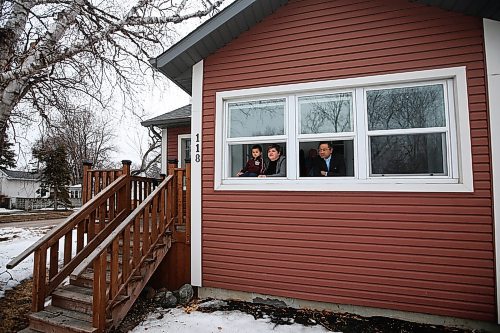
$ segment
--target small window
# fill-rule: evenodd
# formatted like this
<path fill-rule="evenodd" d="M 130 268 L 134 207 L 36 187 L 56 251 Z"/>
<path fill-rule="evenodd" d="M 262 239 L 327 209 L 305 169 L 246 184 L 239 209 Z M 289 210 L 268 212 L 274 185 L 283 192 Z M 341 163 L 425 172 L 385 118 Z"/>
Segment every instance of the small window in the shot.
<path fill-rule="evenodd" d="M 348 132 L 353 132 L 352 109 L 352 93 L 341 93 L 335 94 L 299 97 L 298 102 L 299 105 L 301 134 L 335 133 Z"/>
<path fill-rule="evenodd" d="M 331 145 L 331 156 L 329 165 L 325 167 L 331 172 L 334 177 L 354 177 L 354 140 L 348 140 L 326 141 L 319 141 L 299 142 L 299 173 L 300 177 L 321 177 L 320 173 L 322 164 L 318 165 L 321 160 L 321 150 L 324 146 L 324 143 L 321 148 L 319 144 L 326 142 Z"/>
<path fill-rule="evenodd" d="M 284 122 L 285 112 L 285 99 L 277 99 L 275 100 L 264 100 L 236 103 L 229 103 L 228 107 L 230 120 L 229 133 L 229 138 L 281 135 L 285 134 L 285 126 Z"/>
<path fill-rule="evenodd" d="M 230 173 L 231 177 L 236 177 L 245 178 L 256 177 L 260 175 L 267 175 L 268 168 L 271 164 L 271 161 L 268 156 L 268 149 L 272 144 L 276 144 L 280 147 L 281 153 L 279 154 L 286 157 L 286 143 L 284 142 L 267 143 L 259 142 L 251 142 L 253 143 L 239 144 L 233 144 L 229 146 L 231 163 L 230 168 Z M 254 159 L 252 152 L 254 146 L 259 146 L 262 150 L 260 159 L 251 163 L 251 173 L 246 168 L 247 162 Z M 244 175 L 239 175 L 237 174 L 242 171 L 247 173 Z"/>
<path fill-rule="evenodd" d="M 423 85 L 395 88 L 367 90 L 366 97 L 368 120 L 368 132 L 370 147 L 371 171 L 369 176 L 402 176 L 406 175 L 421 176 L 447 176 L 447 158 L 448 152 L 446 136 L 448 131 L 446 117 L 445 88 L 444 84 Z"/>
<path fill-rule="evenodd" d="M 431 176 L 439 175 L 442 176 L 447 176 L 446 143 L 446 139 L 443 133 L 395 135 L 387 136 L 375 136 L 370 138 L 371 164 L 371 176 L 400 175 Z"/>

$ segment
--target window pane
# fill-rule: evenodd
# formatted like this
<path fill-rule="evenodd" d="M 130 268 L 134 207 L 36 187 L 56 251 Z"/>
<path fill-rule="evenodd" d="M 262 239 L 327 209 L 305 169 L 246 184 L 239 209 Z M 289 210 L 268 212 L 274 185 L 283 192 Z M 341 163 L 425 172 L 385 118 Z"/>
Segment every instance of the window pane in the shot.
<path fill-rule="evenodd" d="M 331 171 L 330 176 L 343 176 L 354 177 L 354 144 L 353 140 L 331 141 L 332 149 L 330 163 L 328 171 Z M 310 177 L 321 176 L 321 169 L 327 166 L 320 156 L 319 147 L 320 141 L 316 141 L 314 142 L 299 142 L 299 169 L 300 177 Z"/>
<path fill-rule="evenodd" d="M 255 145 L 259 145 L 262 149 L 262 158 L 264 165 L 264 172 L 261 174 L 264 174 L 270 164 L 270 160 L 267 153 L 268 147 L 272 144 L 268 143 L 252 143 L 248 144 L 236 144 L 228 146 L 230 150 L 229 152 L 231 160 L 229 166 L 229 177 L 238 177 L 238 173 L 241 171 L 248 171 L 245 177 L 253 177 L 257 176 L 258 171 L 262 172 L 262 169 L 259 168 L 260 164 L 254 162 L 250 163 L 250 170 L 246 169 L 248 161 L 254 159 L 252 155 L 252 149 Z M 281 155 L 286 156 L 286 143 L 278 143 L 281 151 Z"/>
<path fill-rule="evenodd" d="M 434 175 L 446 175 L 446 139 L 444 133 L 433 133 L 429 134 L 420 134 L 404 135 L 382 136 L 370 137 L 372 175 L 407 175 L 411 174 Z"/>
<path fill-rule="evenodd" d="M 399 129 L 418 128 L 441 127 L 446 126 L 444 100 L 444 87 L 440 84 L 435 85 L 389 89 L 371 90 L 367 91 L 368 129 L 373 130 Z"/>
<path fill-rule="evenodd" d="M 340 94 L 335 94 L 315 96 L 300 97 L 298 100 L 300 116 L 301 134 L 353 132 L 352 117 L 352 93 L 342 93 Z"/>
<path fill-rule="evenodd" d="M 268 136 L 277 135 L 283 135 L 285 126 L 284 122 L 285 104 L 285 99 L 276 99 L 272 100 L 267 100 L 236 103 L 228 103 L 230 124 L 229 137 L 233 138 L 238 137 Z"/>

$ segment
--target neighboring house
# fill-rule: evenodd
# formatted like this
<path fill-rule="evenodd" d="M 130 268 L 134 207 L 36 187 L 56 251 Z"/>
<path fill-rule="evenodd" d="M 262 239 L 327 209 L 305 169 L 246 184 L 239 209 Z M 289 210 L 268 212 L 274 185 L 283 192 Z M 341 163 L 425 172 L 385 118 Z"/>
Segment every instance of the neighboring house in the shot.
<path fill-rule="evenodd" d="M 237 0 L 153 61 L 153 65 L 192 96 L 191 124 L 191 283 L 199 287 L 199 296 L 237 297 L 251 299 L 260 295 L 283 299 L 290 304 L 401 317 L 411 313 L 428 314 L 419 320 L 444 323 L 451 317 L 490 323 L 499 321 L 500 249 L 500 93 L 500 8 L 497 2 L 472 0 L 442 1 L 371 0 L 364 1 L 318 0 Z M 243 164 L 250 146 L 258 144 L 280 143 L 287 158 L 287 178 L 265 179 L 233 177 Z M 342 177 L 302 177 L 300 154 L 314 148 L 321 141 L 332 141 L 348 172 Z M 173 111 L 143 124 L 163 128 L 164 173 L 166 158 L 178 157 L 179 135 L 190 133 L 186 128 L 189 119 L 186 105 L 179 128 Z"/>
<path fill-rule="evenodd" d="M 69 199 L 73 207 L 80 207 L 82 204 L 82 184 L 77 184 L 73 185 L 69 185 L 68 188 Z"/>
<path fill-rule="evenodd" d="M 182 168 L 185 164 L 185 160 L 190 157 L 190 149 L 191 137 L 190 133 L 191 129 L 191 105 L 187 105 L 180 108 L 143 122 L 141 124 L 146 127 L 156 126 L 162 129 L 162 152 L 163 156 L 162 161 L 162 169 L 164 173 L 166 169 L 166 164 L 168 160 L 178 160 L 178 166 Z"/>
<path fill-rule="evenodd" d="M 11 199 L 10 200 L 11 204 L 15 202 L 17 198 L 31 199 L 36 198 L 42 198 L 41 187 L 41 183 L 39 179 L 40 175 L 38 172 L 29 172 L 3 169 L 0 172 L 0 195 Z"/>

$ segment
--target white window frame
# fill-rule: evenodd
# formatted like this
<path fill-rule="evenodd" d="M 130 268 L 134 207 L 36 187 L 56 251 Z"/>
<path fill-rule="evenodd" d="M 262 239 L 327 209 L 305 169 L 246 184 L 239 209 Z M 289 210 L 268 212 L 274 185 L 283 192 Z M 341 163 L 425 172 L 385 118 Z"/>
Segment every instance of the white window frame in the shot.
<path fill-rule="evenodd" d="M 447 68 L 334 80 L 217 92 L 216 97 L 215 160 L 214 190 L 257 190 L 280 191 L 390 191 L 413 192 L 473 192 L 473 184 L 471 146 L 466 74 L 466 67 Z M 297 97 L 307 95 L 326 94 L 353 91 L 354 157 L 355 177 L 298 177 L 298 143 L 304 141 L 304 137 L 298 131 L 299 112 L 293 112 L 294 116 L 285 116 L 285 126 L 287 154 L 287 177 L 257 178 L 248 178 L 226 177 L 229 163 L 229 144 L 225 133 L 227 117 L 227 103 L 264 99 L 287 98 L 288 110 L 296 110 Z M 359 131 L 359 127 L 364 127 L 367 120 L 367 114 L 365 106 L 365 90 L 380 87 L 388 88 L 400 85 L 404 86 L 435 83 L 439 81 L 446 82 L 445 102 L 449 111 L 447 117 L 449 131 L 446 135 L 447 139 L 448 176 L 415 176 L 409 175 L 377 177 L 369 177 L 368 134 Z M 247 139 L 262 143 L 282 141 L 272 137 L 258 137 Z M 306 137 L 310 141 L 319 141 L 314 137 Z M 356 112 L 360 108 L 366 112 Z M 447 96 L 453 96 L 452 102 Z"/>

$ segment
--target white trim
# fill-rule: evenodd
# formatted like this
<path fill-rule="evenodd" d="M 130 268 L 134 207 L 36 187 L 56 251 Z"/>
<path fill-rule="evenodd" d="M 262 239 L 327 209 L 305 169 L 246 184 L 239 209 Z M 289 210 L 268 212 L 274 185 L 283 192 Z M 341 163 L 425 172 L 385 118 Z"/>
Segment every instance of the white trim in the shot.
<path fill-rule="evenodd" d="M 495 238 L 496 285 L 497 307 L 497 323 L 500 323 L 500 126 L 500 49 L 500 22 L 487 19 L 483 19 L 484 33 L 484 41 L 486 57 L 486 67 L 488 88 L 489 108 L 490 142 L 491 146 L 493 201 L 493 211 Z"/>
<path fill-rule="evenodd" d="M 215 162 L 214 189 L 218 190 L 317 191 L 393 191 L 416 192 L 473 192 L 472 161 L 466 75 L 466 67 L 449 68 L 380 75 L 366 77 L 284 85 L 216 92 Z M 457 116 L 448 118 L 450 122 L 449 127 L 456 127 L 456 136 L 447 142 L 448 158 L 452 157 L 459 166 L 447 171 L 450 176 L 443 177 L 437 176 L 431 177 L 393 176 L 370 178 L 366 177 L 367 168 L 355 164 L 355 169 L 361 177 L 330 177 L 319 182 L 317 178 L 312 178 L 296 180 L 284 178 L 278 179 L 257 179 L 225 178 L 228 156 L 222 156 L 228 143 L 243 143 L 247 139 L 255 142 L 257 138 L 238 138 L 238 140 L 226 139 L 223 132 L 224 126 L 225 102 L 284 97 L 288 96 L 289 104 L 291 96 L 296 95 L 327 93 L 338 90 L 345 91 L 349 89 L 353 90 L 353 104 L 363 104 L 361 91 L 375 87 L 393 85 L 425 84 L 426 81 L 442 82 L 446 86 L 450 86 L 449 91 L 445 91 L 445 95 L 453 94 L 455 100 L 449 110 L 458 112 Z M 287 159 L 288 178 L 294 178 L 295 168 L 291 159 Z M 354 127 L 366 124 L 366 119 L 356 116 Z M 292 146 L 287 134 L 286 139 L 288 151 Z M 364 156 L 357 152 L 358 162 L 360 158 L 369 159 L 368 155 Z M 361 140 L 355 133 L 348 133 L 348 136 Z M 280 136 L 275 136 L 273 142 L 282 141 Z M 359 145 L 368 149 L 368 142 Z M 303 135 L 296 136 L 302 141 Z M 287 121 L 295 122 L 296 118 Z M 435 132 L 436 128 L 427 131 Z M 264 138 L 258 138 L 262 143 Z M 225 160 L 226 166 L 221 165 Z M 447 133 L 448 139 L 451 133 Z"/>
<path fill-rule="evenodd" d="M 191 134 L 179 134 L 178 137 L 178 168 L 181 168 L 182 166 L 182 139 L 191 139 Z"/>
<path fill-rule="evenodd" d="M 165 129 L 162 129 L 161 150 L 161 157 L 162 155 L 161 162 L 161 173 L 166 175 L 167 173 L 167 166 L 168 146 L 168 132 L 167 128 L 163 128 Z"/>
<path fill-rule="evenodd" d="M 201 161 L 203 156 L 202 153 L 202 115 L 203 81 L 203 60 L 193 65 L 192 88 L 192 105 L 191 128 L 191 284 L 198 287 L 202 287 L 202 212 L 201 208 L 202 204 L 202 165 Z M 196 149 L 192 149 L 199 143 L 200 153 L 196 154 Z"/>

